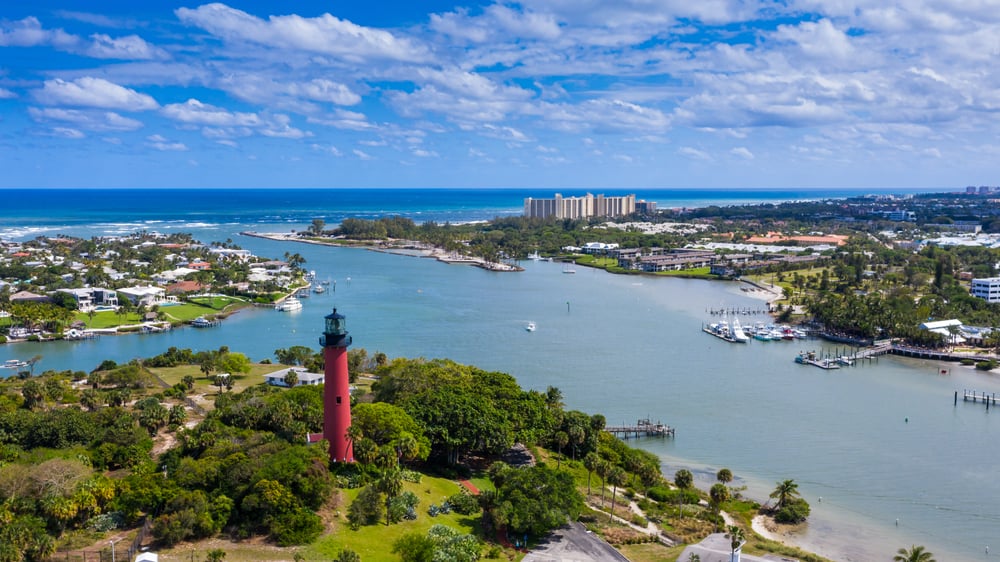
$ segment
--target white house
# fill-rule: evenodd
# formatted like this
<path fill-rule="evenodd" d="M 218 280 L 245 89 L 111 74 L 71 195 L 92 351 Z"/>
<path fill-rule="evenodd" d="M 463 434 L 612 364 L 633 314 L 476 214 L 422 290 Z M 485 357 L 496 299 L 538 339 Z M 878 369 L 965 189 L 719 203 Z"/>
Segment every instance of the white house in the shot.
<path fill-rule="evenodd" d="M 297 379 L 296 386 L 325 384 L 325 375 L 320 373 L 313 373 L 308 371 L 303 367 L 292 367 L 283 369 L 264 375 L 265 382 L 269 385 L 276 386 L 289 387 L 285 380 L 285 376 L 290 372 L 295 372 Z"/>
<path fill-rule="evenodd" d="M 142 305 L 149 306 L 172 300 L 176 300 L 176 297 L 166 297 L 164 288 L 149 286 L 137 286 L 119 289 L 118 294 L 128 299 L 135 305 Z"/>
<path fill-rule="evenodd" d="M 116 291 L 104 288 L 89 287 L 91 288 L 60 289 L 56 292 L 61 292 L 71 294 L 77 302 L 78 309 L 82 312 L 88 312 L 99 306 L 108 306 L 117 307 L 119 303 Z"/>

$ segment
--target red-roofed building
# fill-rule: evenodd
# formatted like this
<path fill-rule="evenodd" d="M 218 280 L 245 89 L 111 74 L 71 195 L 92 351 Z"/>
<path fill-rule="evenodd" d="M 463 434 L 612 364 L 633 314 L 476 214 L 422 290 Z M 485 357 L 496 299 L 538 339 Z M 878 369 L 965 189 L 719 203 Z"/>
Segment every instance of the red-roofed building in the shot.
<path fill-rule="evenodd" d="M 207 262 L 201 261 L 196 262 L 192 262 L 186 265 L 188 268 L 197 270 L 201 271 L 204 270 L 208 270 L 211 268 L 211 264 Z"/>
<path fill-rule="evenodd" d="M 165 289 L 167 294 L 181 294 L 201 292 L 209 286 L 195 281 L 180 281 L 166 286 Z"/>

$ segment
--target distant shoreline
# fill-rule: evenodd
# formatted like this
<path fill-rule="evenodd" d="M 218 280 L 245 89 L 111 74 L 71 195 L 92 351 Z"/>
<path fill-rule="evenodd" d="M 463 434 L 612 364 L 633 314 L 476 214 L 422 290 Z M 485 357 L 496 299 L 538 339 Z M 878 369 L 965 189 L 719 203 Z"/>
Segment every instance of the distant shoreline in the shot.
<path fill-rule="evenodd" d="M 415 257 L 433 258 L 441 262 L 449 264 L 470 265 L 490 271 L 503 272 L 514 272 L 523 271 L 522 267 L 499 263 L 493 263 L 477 257 L 462 255 L 419 242 L 408 240 L 398 240 L 393 245 L 349 244 L 342 244 L 307 238 L 303 238 L 294 233 L 264 233 L 253 231 L 241 231 L 240 235 L 284 242 L 296 242 L 340 248 L 352 248 Z"/>

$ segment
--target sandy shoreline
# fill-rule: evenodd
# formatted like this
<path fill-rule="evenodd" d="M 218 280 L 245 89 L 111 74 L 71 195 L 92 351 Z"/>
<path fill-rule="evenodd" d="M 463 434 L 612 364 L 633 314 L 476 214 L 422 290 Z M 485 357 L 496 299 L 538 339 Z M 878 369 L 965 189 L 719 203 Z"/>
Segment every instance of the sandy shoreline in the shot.
<path fill-rule="evenodd" d="M 464 255 L 412 241 L 401 241 L 399 246 L 377 246 L 368 244 L 358 245 L 348 245 L 301 238 L 296 233 L 265 233 L 245 231 L 239 234 L 248 236 L 286 242 L 296 242 L 342 248 L 354 248 L 400 255 L 432 258 L 447 264 L 470 265 L 491 271 L 508 272 L 523 271 L 523 268 L 509 264 L 489 262 L 482 258 Z"/>

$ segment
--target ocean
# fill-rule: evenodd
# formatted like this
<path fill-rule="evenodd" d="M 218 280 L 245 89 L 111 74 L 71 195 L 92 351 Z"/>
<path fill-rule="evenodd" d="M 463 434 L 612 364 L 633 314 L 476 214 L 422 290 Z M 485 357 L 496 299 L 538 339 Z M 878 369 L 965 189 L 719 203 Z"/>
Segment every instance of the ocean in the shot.
<path fill-rule="evenodd" d="M 524 197 L 545 198 L 554 196 L 551 190 L 527 189 L 196 189 L 0 189 L 0 240 L 22 240 L 40 235 L 62 234 L 125 234 L 145 229 L 168 233 L 195 229 L 224 231 L 236 229 L 284 230 L 307 225 L 316 217 L 334 225 L 347 217 L 372 219 L 387 216 L 404 216 L 417 222 L 460 223 L 522 214 Z M 814 189 L 671 189 L 667 190 L 596 190 L 609 196 L 635 193 L 639 198 L 657 202 L 659 208 L 699 207 L 711 205 L 730 205 L 846 197 L 870 194 L 902 194 L 936 191 L 925 189 L 820 190 Z M 584 195 L 584 191 L 564 191 L 563 196 Z"/>
<path fill-rule="evenodd" d="M 407 256 L 242 237 L 243 230 L 280 231 L 305 228 L 314 217 L 334 223 L 347 216 L 368 217 L 397 214 L 420 220 L 463 222 L 520 214 L 522 198 L 551 196 L 551 192 L 508 190 L 377 190 L 143 191 L 3 190 L 9 204 L 0 207 L 0 238 L 11 240 L 59 233 L 90 236 L 149 230 L 191 233 L 204 242 L 229 239 L 261 256 L 279 257 L 290 250 L 302 254 L 319 278 L 335 281 L 337 290 L 305 299 L 303 311 L 283 314 L 266 308 L 242 311 L 211 330 L 178 329 L 165 334 L 106 337 L 84 342 L 26 343 L 0 346 L 0 360 L 43 356 L 36 369 L 91 370 L 105 358 L 121 361 L 154 355 L 171 346 L 213 350 L 224 344 L 257 360 L 271 357 L 274 349 L 296 345 L 315 347 L 325 313 L 337 305 L 357 346 L 397 357 L 443 357 L 513 374 L 526 388 L 560 387 L 568 407 L 606 415 L 610 423 L 630 423 L 648 417 L 678 428 L 675 439 L 640 439 L 631 443 L 660 455 L 667 476 L 682 467 L 691 469 L 706 487 L 719 467 L 731 468 L 748 495 L 762 501 L 778 481 L 793 477 L 814 511 L 797 541 L 831 559 L 862 562 L 891 559 L 897 548 L 922 543 L 941 561 L 980 560 L 987 544 L 1000 544 L 1000 482 L 994 476 L 1000 449 L 991 445 L 1000 428 L 997 411 L 952 401 L 953 391 L 969 388 L 1000 393 L 995 376 L 956 365 L 887 357 L 868 365 L 825 371 L 793 362 L 802 349 L 843 351 L 820 341 L 727 344 L 700 331 L 711 307 L 761 308 L 762 300 L 736 283 L 612 275 L 586 268 L 565 276 L 559 263 L 525 262 L 523 273 L 497 273 Z M 823 198 L 831 192 L 785 191 L 691 192 L 636 193 L 665 207 Z M 536 323 L 536 332 L 525 331 L 527 322 Z"/>

